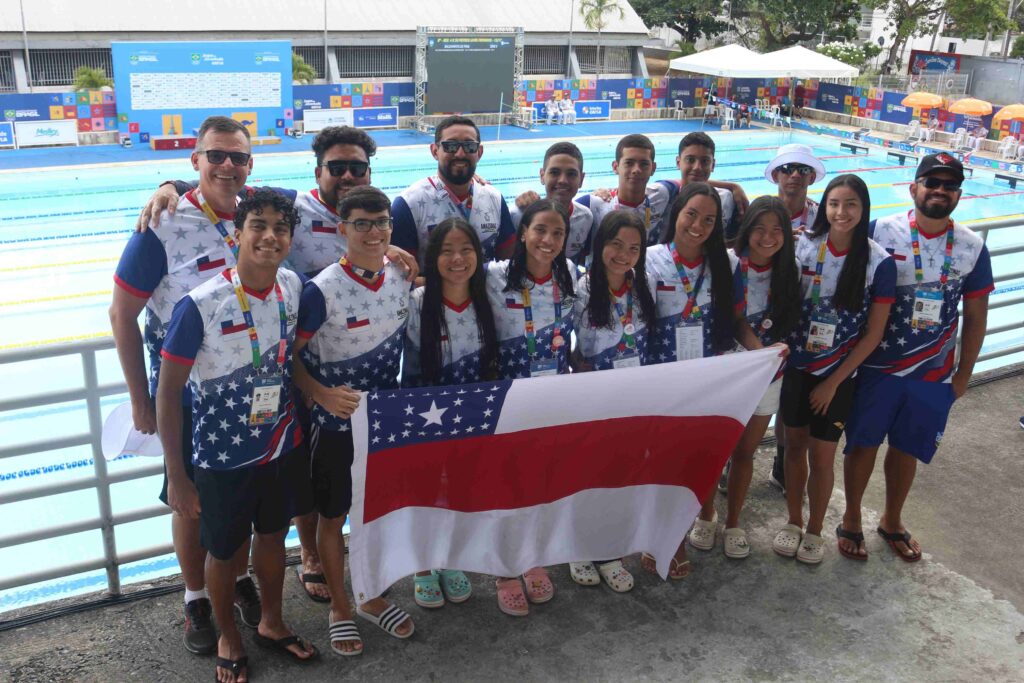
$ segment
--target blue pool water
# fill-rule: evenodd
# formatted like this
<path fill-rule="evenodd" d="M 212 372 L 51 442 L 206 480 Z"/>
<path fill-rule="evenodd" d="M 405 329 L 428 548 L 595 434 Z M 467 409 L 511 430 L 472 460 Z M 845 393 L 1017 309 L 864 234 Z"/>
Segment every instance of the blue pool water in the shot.
<path fill-rule="evenodd" d="M 161 180 L 195 176 L 187 160 L 177 158 L 131 164 L 20 170 L 0 174 L 0 350 L 107 336 L 112 271 L 142 204 Z M 873 218 L 909 208 L 913 168 L 901 166 L 878 151 L 856 157 L 840 149 L 838 140 L 811 134 L 756 132 L 714 134 L 718 145 L 715 177 L 741 182 L 750 197 L 773 193 L 776 187 L 764 179 L 763 170 L 779 145 L 792 141 L 809 144 L 824 161 L 830 175 L 845 172 L 860 173 L 871 189 Z M 80 447 L 0 460 L 0 490 L 7 491 L 88 477 L 92 470 L 89 447 Z M 508 200 L 527 189 L 539 190 L 538 172 L 543 154 L 551 139 L 487 143 L 478 172 L 499 187 Z M 3 534 L 94 518 L 98 514 L 96 494 L 92 489 L 0 506 Z M 0 578 L 59 563 L 94 558 L 103 552 L 98 530 L 0 550 Z M 0 414 L 0 433 L 6 445 L 85 432 L 89 428 L 84 404 L 76 403 Z M 77 355 L 0 367 L 0 400 L 32 393 L 74 388 L 82 385 L 82 369 Z M 977 229 L 994 220 L 1024 216 L 1024 192 L 994 181 L 993 174 L 980 170 L 966 184 L 956 218 Z M 437 168 L 421 136 L 417 145 L 381 147 L 372 165 L 375 184 L 392 196 Z M 314 160 L 311 152 L 261 153 L 258 148 L 250 184 L 312 189 Z M 105 587 L 103 572 L 90 573 L 0 593 L 0 611 Z M 611 168 L 617 136 L 576 138 L 586 160 L 584 190 L 616 185 Z M 120 554 L 163 543 L 169 539 L 169 518 L 160 517 L 117 526 L 116 542 Z M 160 482 L 154 477 L 112 486 L 114 514 L 154 506 Z M 650 133 L 657 147 L 658 178 L 678 177 L 673 161 L 684 123 L 676 131 Z M 122 582 L 145 581 L 177 570 L 173 557 L 160 557 L 122 567 Z M 100 383 L 121 381 L 120 369 L 113 351 L 97 356 Z M 983 351 L 993 351 L 1024 341 L 1024 329 L 989 336 Z M 993 231 L 989 237 L 990 248 L 1022 243 L 1016 229 Z M 1024 258 L 1018 255 L 994 259 L 995 275 L 1021 271 Z M 993 310 L 989 326 L 1022 319 L 1021 305 Z M 128 458 L 109 463 L 112 474 L 152 465 L 153 459 Z M 1024 289 L 1024 279 L 999 284 L 992 301 Z M 980 371 L 1018 360 L 1019 356 L 1009 356 L 981 364 Z M 126 399 L 123 395 L 103 398 L 104 414 Z M 825 182 L 812 187 L 812 198 L 822 192 Z M 643 130 L 644 122 L 636 122 L 631 131 Z M 662 121 L 651 130 L 666 130 Z"/>

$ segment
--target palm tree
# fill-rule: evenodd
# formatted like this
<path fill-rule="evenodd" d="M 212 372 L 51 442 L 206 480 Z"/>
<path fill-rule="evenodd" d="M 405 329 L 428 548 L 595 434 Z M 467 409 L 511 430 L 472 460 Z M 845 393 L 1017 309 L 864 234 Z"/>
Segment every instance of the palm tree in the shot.
<path fill-rule="evenodd" d="M 597 30 L 598 34 L 597 52 L 597 78 L 600 78 L 601 63 L 600 56 L 602 30 L 607 26 L 606 14 L 617 13 L 620 20 L 626 16 L 622 7 L 618 4 L 618 0 L 581 0 L 580 9 L 585 25 L 591 30 Z"/>
<path fill-rule="evenodd" d="M 101 68 L 91 68 L 87 66 L 80 66 L 75 72 L 74 76 L 73 87 L 75 91 L 96 90 L 113 85 L 113 81 L 107 77 L 106 72 Z"/>
<path fill-rule="evenodd" d="M 293 53 L 292 61 L 293 77 L 293 82 L 306 84 L 311 83 L 317 78 L 317 74 L 313 66 L 307 63 L 301 55 Z"/>

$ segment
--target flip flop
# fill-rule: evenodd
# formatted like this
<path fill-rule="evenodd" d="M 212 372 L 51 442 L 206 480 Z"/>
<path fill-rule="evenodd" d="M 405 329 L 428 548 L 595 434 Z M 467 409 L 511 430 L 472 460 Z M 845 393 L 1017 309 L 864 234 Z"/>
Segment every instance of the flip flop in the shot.
<path fill-rule="evenodd" d="M 837 539 L 845 539 L 855 543 L 859 546 L 864 543 L 864 536 L 862 532 L 854 532 L 845 530 L 840 523 L 836 528 Z M 843 556 L 856 561 L 866 561 L 868 558 L 867 554 L 863 555 L 845 550 L 842 545 L 837 543 L 838 550 Z"/>
<path fill-rule="evenodd" d="M 321 603 L 330 603 L 330 598 L 317 595 L 309 591 L 305 584 L 321 584 L 326 585 L 325 576 L 321 573 L 309 573 L 303 572 L 301 565 L 296 567 L 296 573 L 303 587 L 304 591 L 311 600 Z"/>
<path fill-rule="evenodd" d="M 904 543 L 908 549 L 911 549 L 910 543 L 911 537 L 910 531 L 898 532 L 886 532 L 880 525 L 877 529 L 877 533 L 885 539 L 892 551 L 899 557 L 906 562 L 911 563 L 919 561 L 922 556 L 922 552 L 917 552 L 912 555 L 907 555 L 894 545 L 898 542 Z"/>
<path fill-rule="evenodd" d="M 232 660 L 218 656 L 216 659 L 216 667 L 230 671 L 237 682 L 242 669 L 247 669 L 248 660 L 247 656 L 243 656 L 236 660 Z M 218 681 L 218 679 L 215 671 L 215 681 Z"/>
<path fill-rule="evenodd" d="M 353 620 L 340 620 L 336 622 L 329 622 L 329 641 L 331 649 L 337 655 L 347 657 L 361 655 L 364 650 L 361 648 L 350 651 L 346 651 L 339 649 L 334 646 L 334 642 L 357 642 L 361 644 L 363 642 L 355 623 Z"/>
<path fill-rule="evenodd" d="M 254 636 L 254 640 L 257 645 L 263 648 L 271 650 L 290 657 L 294 662 L 302 664 L 308 663 L 317 658 L 318 652 L 317 648 L 311 643 L 304 641 L 298 636 L 293 634 L 279 639 L 275 639 L 261 635 L 257 632 Z M 291 645 L 298 645 L 301 649 L 306 650 L 307 644 L 311 650 L 310 656 L 303 658 L 287 647 Z"/>
<path fill-rule="evenodd" d="M 412 636 L 415 630 L 415 624 L 410 620 L 410 631 L 404 635 L 397 632 L 397 628 L 408 619 L 409 621 L 409 615 L 402 609 L 394 605 L 389 605 L 379 616 L 371 614 L 360 607 L 356 607 L 356 611 L 359 616 L 369 621 L 377 626 L 386 633 L 398 639 L 406 639 Z"/>

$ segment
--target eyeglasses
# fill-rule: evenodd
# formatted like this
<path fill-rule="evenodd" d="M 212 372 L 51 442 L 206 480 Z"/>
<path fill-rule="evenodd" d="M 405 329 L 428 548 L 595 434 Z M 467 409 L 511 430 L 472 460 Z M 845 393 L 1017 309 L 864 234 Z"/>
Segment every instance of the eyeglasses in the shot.
<path fill-rule="evenodd" d="M 467 154 L 475 154 L 479 150 L 480 142 L 476 141 L 466 141 L 446 140 L 439 143 L 444 152 L 451 154 L 457 153 L 461 147 Z"/>
<path fill-rule="evenodd" d="M 929 177 L 931 176 L 916 180 L 926 188 L 932 190 L 941 188 L 948 192 L 955 192 L 961 190 L 961 181 L 953 180 L 945 180 L 935 177 Z"/>
<path fill-rule="evenodd" d="M 374 220 L 364 219 L 358 219 L 353 221 L 347 220 L 341 220 L 340 223 L 352 225 L 356 231 L 362 233 L 369 232 L 372 228 L 376 228 L 382 231 L 387 231 L 391 229 L 393 224 L 393 219 L 390 217 L 383 217 Z"/>
<path fill-rule="evenodd" d="M 336 160 L 331 160 L 321 165 L 328 168 L 331 176 L 336 177 L 343 176 L 347 171 L 354 177 L 360 178 L 365 176 L 369 168 L 369 163 L 362 161 Z"/>
<path fill-rule="evenodd" d="M 814 172 L 814 169 L 809 166 L 801 164 L 790 163 L 778 167 L 777 170 L 784 175 L 789 175 L 796 173 L 802 176 L 807 176 Z"/>
<path fill-rule="evenodd" d="M 220 150 L 206 150 L 198 153 L 205 154 L 208 162 L 214 165 L 219 165 L 229 158 L 234 166 L 245 166 L 251 158 L 251 154 L 240 152 L 228 152 Z"/>

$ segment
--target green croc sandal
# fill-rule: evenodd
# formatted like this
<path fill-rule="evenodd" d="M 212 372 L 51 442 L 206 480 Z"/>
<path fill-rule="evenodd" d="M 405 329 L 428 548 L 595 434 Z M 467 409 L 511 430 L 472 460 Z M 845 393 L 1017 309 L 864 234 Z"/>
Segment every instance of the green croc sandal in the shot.
<path fill-rule="evenodd" d="M 414 575 L 414 599 L 417 605 L 430 609 L 443 607 L 445 603 L 445 599 L 438 580 L 436 573 L 432 573 L 424 576 Z"/>
<path fill-rule="evenodd" d="M 446 599 L 453 603 L 460 603 L 465 601 L 471 596 L 472 590 L 471 583 L 463 572 L 458 570 L 453 570 L 443 569 L 441 570 L 435 570 L 434 574 L 439 577 L 442 590 Z"/>

